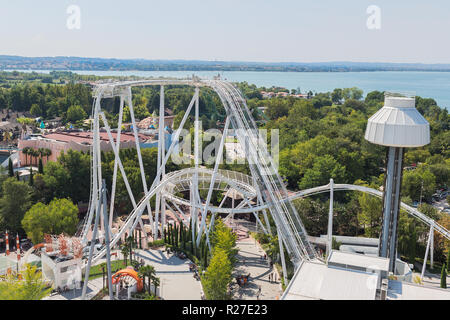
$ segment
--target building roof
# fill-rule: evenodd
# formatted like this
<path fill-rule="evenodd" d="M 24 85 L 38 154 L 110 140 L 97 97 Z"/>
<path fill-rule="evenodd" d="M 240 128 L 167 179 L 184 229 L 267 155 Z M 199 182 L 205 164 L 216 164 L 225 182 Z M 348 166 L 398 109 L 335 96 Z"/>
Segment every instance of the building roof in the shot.
<path fill-rule="evenodd" d="M 411 283 L 392 280 L 389 280 L 388 285 L 387 299 L 392 300 L 450 300 L 450 291 L 445 289 L 425 287 L 424 286 Z"/>
<path fill-rule="evenodd" d="M 372 256 L 361 254 L 332 250 L 330 254 L 328 259 L 328 263 L 343 265 L 350 267 L 351 266 L 364 269 L 375 270 L 388 271 L 389 267 L 389 259 L 381 257 Z"/>
<path fill-rule="evenodd" d="M 297 270 L 282 298 L 284 300 L 304 300 L 315 299 L 338 300 L 374 300 L 376 296 L 376 285 L 372 285 L 378 281 L 379 275 L 374 273 L 368 273 L 329 267 L 322 263 L 316 262 L 304 261 Z"/>
<path fill-rule="evenodd" d="M 334 237 L 336 241 L 343 243 L 341 244 L 347 244 L 365 246 L 369 246 L 378 247 L 379 243 L 379 239 L 377 238 L 358 237 L 350 236 L 343 236 L 333 235 L 333 239 Z M 321 240 L 322 238 L 326 241 L 328 236 L 326 235 L 320 235 Z"/>
<path fill-rule="evenodd" d="M 91 144 L 92 142 L 93 133 L 89 131 L 90 132 L 56 132 L 47 134 L 43 136 L 43 138 L 57 140 L 55 141 L 67 142 L 67 143 L 71 141 L 82 144 Z M 128 141 L 135 142 L 134 134 L 130 133 L 122 132 L 120 138 L 121 142 L 126 142 Z M 107 132 L 100 132 L 100 140 L 103 141 L 109 142 L 109 138 Z M 144 141 L 149 140 L 147 136 L 139 134 L 139 140 Z M 117 137 L 117 132 L 110 132 L 115 141 Z"/>

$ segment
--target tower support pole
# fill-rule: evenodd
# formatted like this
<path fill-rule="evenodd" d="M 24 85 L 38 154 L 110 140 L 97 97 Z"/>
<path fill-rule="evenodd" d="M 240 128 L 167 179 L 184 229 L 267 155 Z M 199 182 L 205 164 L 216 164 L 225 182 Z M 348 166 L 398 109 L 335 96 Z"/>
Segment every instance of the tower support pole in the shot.
<path fill-rule="evenodd" d="M 379 256 L 389 258 L 389 271 L 393 273 L 395 272 L 395 266 L 397 246 L 397 241 L 398 233 L 397 233 L 399 214 L 400 200 L 400 189 L 402 176 L 403 158 L 403 148 L 395 147 L 389 147 L 387 157 L 386 177 L 385 180 L 383 198 L 383 221 L 379 249 Z"/>
<path fill-rule="evenodd" d="M 421 278 L 423 281 L 424 274 L 425 272 L 427 259 L 429 251 L 431 245 L 431 241 L 433 236 L 432 235 L 434 231 L 433 226 L 432 224 L 430 227 L 430 229 L 427 244 L 425 253 L 424 260 L 421 273 Z"/>
<path fill-rule="evenodd" d="M 333 179 L 330 179 L 330 200 L 329 209 L 328 224 L 327 241 L 326 258 L 327 260 L 330 253 L 331 253 L 332 247 L 332 237 L 333 217 L 333 211 L 334 191 L 334 183 Z"/>

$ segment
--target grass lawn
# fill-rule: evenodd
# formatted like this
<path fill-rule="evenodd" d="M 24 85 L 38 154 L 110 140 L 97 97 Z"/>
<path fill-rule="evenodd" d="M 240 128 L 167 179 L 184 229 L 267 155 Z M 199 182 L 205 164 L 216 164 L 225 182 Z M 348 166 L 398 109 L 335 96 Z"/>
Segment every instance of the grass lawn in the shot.
<path fill-rule="evenodd" d="M 89 280 L 91 280 L 97 278 L 102 277 L 103 274 L 101 266 L 103 264 L 97 264 L 99 265 L 91 266 Z M 111 270 L 113 274 L 116 270 L 124 269 L 123 268 L 127 267 L 124 260 L 113 260 L 115 261 L 111 261 Z M 107 274 L 107 270 L 105 265 L 105 274 Z M 129 263 L 130 262 L 128 258 L 127 263 Z"/>

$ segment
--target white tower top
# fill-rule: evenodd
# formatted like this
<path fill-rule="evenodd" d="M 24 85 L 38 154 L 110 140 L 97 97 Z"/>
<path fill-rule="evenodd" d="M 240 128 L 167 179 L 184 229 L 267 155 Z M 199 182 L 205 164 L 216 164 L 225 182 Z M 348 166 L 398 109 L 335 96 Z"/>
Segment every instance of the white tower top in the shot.
<path fill-rule="evenodd" d="M 365 139 L 372 143 L 380 145 L 396 147 L 419 147 L 430 143 L 430 130 L 428 121 L 419 113 L 415 107 L 415 97 L 394 96 L 386 93 L 385 97 L 384 106 L 369 118 L 365 134 Z"/>

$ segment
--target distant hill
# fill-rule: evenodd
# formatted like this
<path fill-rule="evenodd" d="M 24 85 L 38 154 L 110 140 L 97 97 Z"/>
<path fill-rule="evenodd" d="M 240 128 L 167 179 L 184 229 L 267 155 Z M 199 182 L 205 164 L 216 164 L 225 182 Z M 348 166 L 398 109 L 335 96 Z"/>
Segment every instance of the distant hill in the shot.
<path fill-rule="evenodd" d="M 268 71 L 291 72 L 341 72 L 382 71 L 450 71 L 450 64 L 393 63 L 365 62 L 327 62 L 307 63 L 293 62 L 273 63 L 269 62 L 211 61 L 189 60 L 161 60 L 127 59 L 91 58 L 75 57 L 29 57 L 0 55 L 0 70 L 14 69 L 21 70 L 31 69 L 38 70 L 115 70 L 122 71 L 129 70 L 152 71 Z"/>

